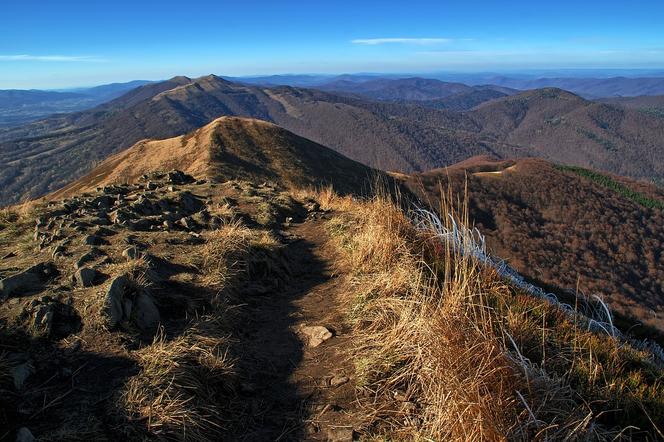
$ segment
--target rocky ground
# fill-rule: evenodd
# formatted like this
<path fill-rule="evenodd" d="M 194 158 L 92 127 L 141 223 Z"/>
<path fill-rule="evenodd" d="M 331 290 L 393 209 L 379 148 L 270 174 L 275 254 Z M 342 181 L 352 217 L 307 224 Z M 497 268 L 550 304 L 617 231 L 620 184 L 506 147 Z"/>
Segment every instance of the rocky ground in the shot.
<path fill-rule="evenodd" d="M 313 199 L 295 197 L 270 183 L 256 184 L 238 181 L 211 184 L 176 171 L 147 175 L 137 184 L 112 185 L 69 199 L 35 205 L 21 214 L 6 212 L 0 224 L 0 418 L 0 440 L 66 440 L 168 438 L 197 440 L 194 431 L 188 436 L 184 418 L 157 421 L 156 400 L 148 407 L 136 398 L 136 386 L 152 375 L 146 357 L 200 330 L 203 316 L 224 323 L 204 336 L 213 343 L 218 360 L 228 361 L 220 386 L 204 377 L 200 388 L 210 388 L 214 398 L 224 394 L 225 411 L 217 417 L 215 409 L 203 415 L 210 423 L 209 437 L 230 440 L 351 440 L 359 423 L 353 416 L 355 393 L 352 367 L 347 358 L 348 330 L 336 295 L 344 289 L 332 248 L 327 246 L 325 220 L 331 216 Z M 219 247 L 229 247 L 216 233 L 231 227 L 248 231 L 252 239 L 215 263 L 212 237 Z M 200 360 L 192 364 L 194 372 L 204 365 Z M 201 395 L 187 391 L 193 403 Z M 178 353 L 164 356 L 178 362 Z"/>

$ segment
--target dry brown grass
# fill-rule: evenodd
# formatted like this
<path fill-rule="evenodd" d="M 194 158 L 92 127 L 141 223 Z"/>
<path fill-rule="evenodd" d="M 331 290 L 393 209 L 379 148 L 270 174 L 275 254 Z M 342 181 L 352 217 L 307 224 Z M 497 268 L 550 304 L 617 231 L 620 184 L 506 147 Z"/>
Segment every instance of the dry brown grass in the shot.
<path fill-rule="evenodd" d="M 491 330 L 491 323 L 476 316 L 482 315 L 481 296 L 485 290 L 494 290 L 493 283 L 478 277 L 478 269 L 471 261 L 457 256 L 447 261 L 451 265 L 443 271 L 441 280 L 437 270 L 426 266 L 422 259 L 426 246 L 426 240 L 399 208 L 390 201 L 379 198 L 368 203 L 356 205 L 347 221 L 353 227 L 338 238 L 349 264 L 355 269 L 355 293 L 347 301 L 355 321 L 357 346 L 353 352 L 360 384 L 375 398 L 367 407 L 368 421 L 378 426 L 370 430 L 400 440 L 428 439 L 439 440 L 456 440 L 499 439 L 509 433 L 519 412 L 509 385 L 514 382 L 509 361 L 502 352 L 500 343 Z"/>
<path fill-rule="evenodd" d="M 201 255 L 202 261 L 200 270 L 202 275 L 202 281 L 204 286 L 217 290 L 221 290 L 225 286 L 227 281 L 236 273 L 240 264 L 234 257 L 248 249 L 250 238 L 255 234 L 239 220 L 234 219 L 225 223 L 218 229 L 213 231 L 207 232 L 205 237 L 206 241 L 201 250 Z"/>
<path fill-rule="evenodd" d="M 238 421 L 231 400 L 238 381 L 229 349 L 231 345 L 229 325 L 228 297 L 215 296 L 230 288 L 233 278 L 246 267 L 245 260 L 251 248 L 261 244 L 270 244 L 270 240 L 264 232 L 251 230 L 238 220 L 228 220 L 218 230 L 206 232 L 205 241 L 194 261 L 199 267 L 201 290 L 213 293 L 209 303 L 209 310 L 205 316 L 196 316 L 180 335 L 168 338 L 163 332 L 156 336 L 153 343 L 135 353 L 142 371 L 128 380 L 119 402 L 120 408 L 131 424 L 128 428 L 131 436 L 142 437 L 147 434 L 158 439 L 192 441 L 209 441 L 218 440 L 228 426 Z"/>
<path fill-rule="evenodd" d="M 221 327 L 219 318 L 205 317 L 183 335 L 169 341 L 161 334 L 156 337 L 153 344 L 136 353 L 141 372 L 128 380 L 121 398 L 121 404 L 130 419 L 143 422 L 146 431 L 157 438 L 188 441 L 216 441 L 232 414 L 228 412 L 229 398 L 234 388 L 234 364 L 227 355 L 228 341 L 218 334 Z"/>
<path fill-rule="evenodd" d="M 350 356 L 355 359 L 359 386 L 369 393 L 370 400 L 365 401 L 366 423 L 365 432 L 368 438 L 385 437 L 392 440 L 617 440 L 637 436 L 654 439 L 658 433 L 654 426 L 664 409 L 657 398 L 662 393 L 661 372 L 653 368 L 644 352 L 638 352 L 606 336 L 599 336 L 583 330 L 557 308 L 541 300 L 520 294 L 498 277 L 494 270 L 483 266 L 423 230 L 418 230 L 398 206 L 384 197 L 357 204 L 330 222 L 329 227 L 339 249 L 343 250 L 347 266 L 356 270 L 350 280 L 353 288 L 346 300 L 350 317 L 354 324 L 356 345 Z M 462 224 L 468 222 L 466 213 L 455 213 L 447 203 L 441 210 Z M 602 418 L 608 413 L 616 413 L 613 407 L 625 409 L 626 413 L 618 424 Z M 532 355 L 536 340 L 541 338 L 543 358 L 530 360 L 523 354 Z M 627 428 L 634 422 L 641 431 Z"/>

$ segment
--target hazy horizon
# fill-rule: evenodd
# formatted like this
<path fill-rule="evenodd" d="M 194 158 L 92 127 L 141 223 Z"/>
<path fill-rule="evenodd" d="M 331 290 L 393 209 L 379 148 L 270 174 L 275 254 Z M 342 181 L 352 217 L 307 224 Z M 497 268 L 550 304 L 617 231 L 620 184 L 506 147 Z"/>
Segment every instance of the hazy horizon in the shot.
<path fill-rule="evenodd" d="M 213 73 L 231 76 L 256 76 L 288 73 L 295 74 L 379 73 L 500 72 L 531 70 L 627 69 L 664 70 L 664 45 L 660 17 L 664 16 L 664 3 L 644 1 L 633 3 L 594 0 L 583 2 L 562 1 L 549 9 L 538 3 L 521 0 L 498 4 L 484 1 L 449 2 L 419 1 L 405 6 L 374 1 L 303 5 L 297 2 L 255 2 L 250 6 L 229 2 L 198 1 L 183 7 L 181 3 L 135 3 L 123 0 L 107 5 L 74 1 L 47 3 L 29 0 L 2 5 L 7 18 L 0 32 L 0 89 L 59 89 L 128 81 L 137 79 L 158 80 L 178 75 L 197 76 Z"/>

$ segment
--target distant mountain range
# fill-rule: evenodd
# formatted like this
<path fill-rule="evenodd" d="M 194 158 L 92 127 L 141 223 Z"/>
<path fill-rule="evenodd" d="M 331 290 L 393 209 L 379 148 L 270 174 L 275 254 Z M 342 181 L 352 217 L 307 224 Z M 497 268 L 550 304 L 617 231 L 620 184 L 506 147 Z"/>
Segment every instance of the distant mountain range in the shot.
<path fill-rule="evenodd" d="M 414 77 L 413 78 L 393 79 L 380 78 L 361 81 L 354 79 L 338 79 L 332 82 L 316 86 L 316 89 L 367 99 L 417 105 L 443 110 L 466 111 L 484 102 L 518 93 L 518 90 L 500 86 L 488 85 L 469 86 L 461 83 L 444 82 L 439 80 Z"/>
<path fill-rule="evenodd" d="M 212 75 L 195 79 L 180 76 L 164 82 L 146 84 L 92 110 L 59 116 L 0 132 L 0 202 L 5 204 L 46 193 L 62 186 L 85 173 L 97 162 L 145 138 L 169 138 L 198 128 L 221 116 L 244 116 L 273 122 L 297 134 L 329 147 L 352 159 L 378 169 L 408 172 L 423 171 L 456 163 L 474 155 L 488 154 L 504 158 L 535 156 L 557 162 L 579 165 L 642 179 L 664 179 L 664 127 L 661 117 L 628 108 L 593 102 L 559 89 L 534 90 L 487 101 L 467 113 L 433 109 L 415 101 L 390 102 L 311 89 L 256 86 L 234 83 Z M 449 86 L 435 81 L 432 93 L 452 93 L 441 101 L 456 96 L 468 86 Z M 429 83 L 416 80 L 420 91 Z M 487 92 L 483 90 L 471 89 L 471 93 Z M 388 83 L 388 90 L 399 91 Z"/>
<path fill-rule="evenodd" d="M 0 128 L 20 125 L 58 113 L 73 112 L 91 108 L 117 97 L 132 89 L 148 83 L 148 81 L 138 80 L 125 83 L 116 83 L 87 88 L 80 88 L 62 91 L 26 90 L 0 90 Z"/>
<path fill-rule="evenodd" d="M 629 97 L 644 95 L 664 95 L 664 77 L 629 78 L 625 77 L 599 78 L 555 78 L 521 79 L 505 77 L 494 77 L 489 80 L 493 84 L 523 90 L 551 87 L 563 89 L 577 94 L 586 98 Z"/>
<path fill-rule="evenodd" d="M 613 97 L 631 97 L 643 95 L 664 95 L 664 73 L 657 71 L 645 73 L 640 71 L 628 72 L 613 72 L 620 75 L 604 75 L 599 71 L 593 76 L 572 71 L 567 73 L 559 72 L 557 76 L 518 75 L 446 73 L 433 73 L 423 76 L 430 80 L 436 80 L 446 83 L 459 83 L 472 86 L 485 85 L 500 86 L 511 89 L 524 90 L 553 87 L 563 89 L 577 94 L 589 99 Z M 240 78 L 228 78 L 229 80 L 261 85 L 287 85 L 301 87 L 326 88 L 330 85 L 340 85 L 344 91 L 355 83 L 357 91 L 362 89 L 361 83 L 367 83 L 368 88 L 384 80 L 400 80 L 416 77 L 412 75 L 363 74 L 355 75 L 349 74 L 337 76 L 313 75 L 286 75 Z"/>
<path fill-rule="evenodd" d="M 280 75 L 245 77 L 220 77 L 226 80 L 240 84 L 265 87 L 286 86 L 312 88 L 338 93 L 350 94 L 370 99 L 405 102 L 416 101 L 423 105 L 437 109 L 446 109 L 458 111 L 467 110 L 483 102 L 525 90 L 553 87 L 563 89 L 590 99 L 664 95 L 664 77 L 555 77 L 537 78 L 525 75 L 517 76 L 507 76 L 484 74 L 431 74 L 426 78 L 392 74 L 345 74 L 341 75 Z M 53 114 L 75 112 L 91 108 L 113 99 L 134 88 L 150 82 L 137 80 L 125 83 L 116 83 L 88 88 L 80 88 L 58 91 L 26 90 L 0 90 L 0 128 L 13 127 L 43 118 Z"/>

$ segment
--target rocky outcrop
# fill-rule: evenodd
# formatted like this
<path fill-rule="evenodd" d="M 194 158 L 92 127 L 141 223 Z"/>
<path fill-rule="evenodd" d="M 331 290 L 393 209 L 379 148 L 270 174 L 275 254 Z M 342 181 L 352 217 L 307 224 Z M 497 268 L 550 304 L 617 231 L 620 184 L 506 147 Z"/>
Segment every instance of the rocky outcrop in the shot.
<path fill-rule="evenodd" d="M 23 271 L 0 280 L 0 300 L 5 299 L 10 296 L 20 292 L 32 292 L 42 287 L 44 283 L 56 273 L 56 269 L 51 262 L 37 264 Z"/>
<path fill-rule="evenodd" d="M 104 312 L 109 328 L 116 328 L 116 327 L 130 324 L 135 326 L 143 332 L 154 332 L 158 326 L 161 318 L 159 311 L 151 295 L 145 288 L 137 286 L 127 275 L 124 275 L 113 279 L 106 293 L 104 301 Z"/>

